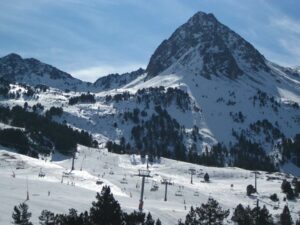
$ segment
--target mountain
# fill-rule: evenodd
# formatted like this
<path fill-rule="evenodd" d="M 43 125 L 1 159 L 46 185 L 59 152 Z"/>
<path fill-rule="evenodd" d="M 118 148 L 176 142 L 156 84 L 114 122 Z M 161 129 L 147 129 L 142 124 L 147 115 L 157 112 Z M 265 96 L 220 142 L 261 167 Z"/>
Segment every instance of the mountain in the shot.
<path fill-rule="evenodd" d="M 27 102 L 27 110 L 33 110 L 37 103 L 43 105 L 45 109 L 37 111 L 43 116 L 53 107 L 62 107 L 63 111 L 59 116 L 52 116 L 55 121 L 88 131 L 102 146 L 107 144 L 109 151 L 147 154 L 154 158 L 162 156 L 208 165 L 223 166 L 234 166 L 250 169 L 256 169 L 272 171 L 281 170 L 296 174 L 300 172 L 300 156 L 297 149 L 300 131 L 300 76 L 297 69 L 283 67 L 269 61 L 247 41 L 217 20 L 214 15 L 198 12 L 172 34 L 170 38 L 162 42 L 151 57 L 147 68 L 124 74 L 113 74 L 100 78 L 93 84 L 88 85 L 60 71 L 51 73 L 55 68 L 35 60 L 23 59 L 15 54 L 2 58 L 0 62 L 2 77 L 9 73 L 18 82 L 23 81 L 32 86 L 39 82 L 59 89 L 52 89 L 42 92 L 38 89 L 31 90 L 31 95 L 28 95 L 29 90 L 15 84 L 10 87 L 3 85 L 1 104 L 12 107 L 17 104 L 23 106 Z M 76 92 L 72 90 L 80 90 L 94 92 L 86 94 Z M 64 84 L 67 79 L 71 85 L 70 92 L 65 90 L 69 85 Z M 3 123 L 11 120 L 12 116 Z"/>
<path fill-rule="evenodd" d="M 121 74 L 121 75 L 117 73 L 108 75 L 103 77 L 101 77 L 94 82 L 94 87 L 98 90 L 107 90 L 115 88 L 119 88 L 129 83 L 137 78 L 145 72 L 145 70 L 141 68 L 138 69 L 138 70 L 127 73 Z"/>
<path fill-rule="evenodd" d="M 9 81 L 17 82 L 21 83 L 25 83 L 33 86 L 41 84 L 56 88 L 63 89 L 84 89 L 82 88 L 88 85 L 84 82 L 71 76 L 71 75 L 56 68 L 50 65 L 41 62 L 33 58 L 24 59 L 20 56 L 13 53 L 1 58 L 0 59 L 0 77 L 1 77 Z"/>
<path fill-rule="evenodd" d="M 0 77 L 8 81 L 22 83 L 33 86 L 40 85 L 45 85 L 50 87 L 57 88 L 63 90 L 69 89 L 75 91 L 86 91 L 95 92 L 114 88 L 118 88 L 125 85 L 135 79 L 145 71 L 141 68 L 135 71 L 129 73 L 119 74 L 110 74 L 106 76 L 100 78 L 93 83 L 85 82 L 75 78 L 71 75 L 56 68 L 52 66 L 39 61 L 39 60 L 32 58 L 22 58 L 20 55 L 13 53 L 10 54 L 1 58 L 0 59 Z"/>
<path fill-rule="evenodd" d="M 189 70 L 193 73 L 209 78 L 214 75 L 221 76 L 225 76 L 234 79 L 246 73 L 263 70 L 268 72 L 270 70 L 265 61 L 264 56 L 259 53 L 250 43 L 246 41 L 240 36 L 217 20 L 213 14 L 207 14 L 202 12 L 198 12 L 172 34 L 170 38 L 162 42 L 155 51 L 151 58 L 146 70 L 148 74 L 147 80 L 161 73 L 173 65 L 176 64 Z"/>

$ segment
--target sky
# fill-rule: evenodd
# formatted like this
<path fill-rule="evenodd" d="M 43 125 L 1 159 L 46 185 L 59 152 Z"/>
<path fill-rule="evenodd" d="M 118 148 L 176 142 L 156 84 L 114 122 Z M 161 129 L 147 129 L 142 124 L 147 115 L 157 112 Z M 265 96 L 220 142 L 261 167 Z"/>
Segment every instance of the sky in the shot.
<path fill-rule="evenodd" d="M 214 14 L 219 21 L 232 29 L 252 44 L 269 60 L 284 66 L 295 66 L 300 65 L 300 0 L 294 0 L 87 0 L 0 0 L 0 57 L 13 52 L 26 58 L 33 57 L 69 73 L 82 80 L 93 81 L 102 76 L 116 72 L 120 73 L 132 71 L 140 67 L 145 68 L 151 56 L 160 43 L 174 32 L 176 28 L 184 23 L 194 14 L 199 11 Z"/>

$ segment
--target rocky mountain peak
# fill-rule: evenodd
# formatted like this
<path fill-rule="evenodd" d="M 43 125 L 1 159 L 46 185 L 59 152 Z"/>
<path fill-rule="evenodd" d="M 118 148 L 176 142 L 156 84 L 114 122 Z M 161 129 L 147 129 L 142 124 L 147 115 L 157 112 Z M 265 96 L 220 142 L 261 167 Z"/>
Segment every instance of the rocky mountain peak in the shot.
<path fill-rule="evenodd" d="M 22 59 L 23 58 L 19 55 L 15 53 L 10 53 L 12 54 L 9 54 L 3 57 L 3 60 L 10 61 L 21 61 Z"/>
<path fill-rule="evenodd" d="M 43 63 L 38 60 L 31 58 L 26 59 L 15 53 L 10 54 L 0 59 L 0 76 L 8 80 L 13 81 L 21 82 L 26 79 L 30 77 L 38 77 L 49 76 L 50 79 L 75 79 L 70 75 L 50 65 Z"/>
<path fill-rule="evenodd" d="M 214 75 L 219 76 L 225 76 L 229 78 L 234 79 L 243 74 L 256 72 L 261 70 L 270 71 L 265 62 L 265 58 L 248 42 L 229 28 L 218 21 L 212 13 L 207 14 L 203 12 L 199 12 L 194 15 L 184 24 L 174 31 L 169 39 L 165 40 L 160 44 L 151 57 L 146 70 L 148 74 L 148 79 L 157 75 L 174 65 L 183 69 L 188 70 L 194 74 L 203 76 L 209 78 Z"/>

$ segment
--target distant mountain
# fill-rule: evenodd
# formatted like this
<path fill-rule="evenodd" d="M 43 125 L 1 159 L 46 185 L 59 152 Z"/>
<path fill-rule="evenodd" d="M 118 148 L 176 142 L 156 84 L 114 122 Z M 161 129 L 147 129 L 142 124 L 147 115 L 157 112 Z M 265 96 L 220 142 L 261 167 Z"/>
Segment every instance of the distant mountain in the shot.
<path fill-rule="evenodd" d="M 33 86 L 41 84 L 56 88 L 63 89 L 82 89 L 88 85 L 88 84 L 80 80 L 73 77 L 69 74 L 58 69 L 50 65 L 43 63 L 38 60 L 31 58 L 25 59 L 20 56 L 16 54 L 12 53 L 0 59 L 0 77 L 10 81 L 28 84 Z"/>
<path fill-rule="evenodd" d="M 39 60 L 32 58 L 22 58 L 20 55 L 13 53 L 10 54 L 1 58 L 0 59 L 0 77 L 1 77 L 8 81 L 22 83 L 33 86 L 43 84 L 41 85 L 45 85 L 63 90 L 67 89 L 71 90 L 80 91 L 87 91 L 94 92 L 116 88 L 118 88 L 127 84 L 145 72 L 142 68 L 132 72 L 121 74 L 110 74 L 106 76 L 100 78 L 94 83 L 85 82 L 75 78 L 71 75 L 56 68 L 52 66 L 39 61 Z"/>
<path fill-rule="evenodd" d="M 146 70 L 148 74 L 147 80 L 159 74 L 172 66 L 177 65 L 194 73 L 209 78 L 214 75 L 219 76 L 225 76 L 234 79 L 246 73 L 263 70 L 268 72 L 270 69 L 266 64 L 264 56 L 259 53 L 250 43 L 246 41 L 240 36 L 229 28 L 218 21 L 213 14 L 207 14 L 202 12 L 198 12 L 172 34 L 170 38 L 162 42 L 155 51 L 151 58 Z"/>
<path fill-rule="evenodd" d="M 107 75 L 108 76 L 101 77 L 94 82 L 93 86 L 98 90 L 108 90 L 114 88 L 118 88 L 123 86 L 129 83 L 134 80 L 145 72 L 145 70 L 141 68 L 140 68 L 137 70 L 132 72 L 121 74 L 116 73 Z"/>

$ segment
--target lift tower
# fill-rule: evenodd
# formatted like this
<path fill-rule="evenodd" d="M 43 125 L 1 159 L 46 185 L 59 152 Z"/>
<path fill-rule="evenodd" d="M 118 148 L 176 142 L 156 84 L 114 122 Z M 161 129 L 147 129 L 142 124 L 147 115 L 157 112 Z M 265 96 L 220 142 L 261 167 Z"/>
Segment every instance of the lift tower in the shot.
<path fill-rule="evenodd" d="M 169 179 L 165 178 L 163 178 L 162 183 L 163 184 L 165 184 L 165 194 L 164 201 L 167 201 L 167 189 L 168 185 L 172 185 L 172 184 Z"/>
<path fill-rule="evenodd" d="M 140 169 L 138 175 L 136 176 L 142 177 L 141 193 L 140 197 L 139 208 L 138 208 L 141 212 L 143 209 L 143 200 L 144 190 L 145 178 L 147 177 L 151 177 L 150 175 L 150 171 L 148 170 Z"/>
<path fill-rule="evenodd" d="M 190 168 L 189 171 L 189 172 L 191 175 L 191 179 L 190 183 L 193 184 L 193 175 L 195 175 L 196 171 L 194 168 Z"/>

